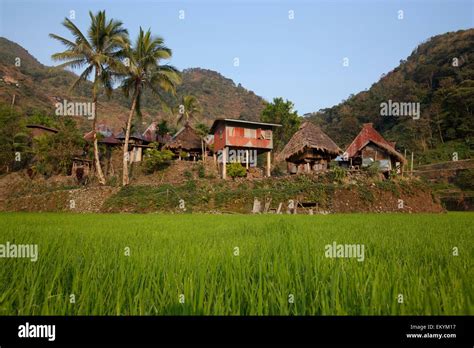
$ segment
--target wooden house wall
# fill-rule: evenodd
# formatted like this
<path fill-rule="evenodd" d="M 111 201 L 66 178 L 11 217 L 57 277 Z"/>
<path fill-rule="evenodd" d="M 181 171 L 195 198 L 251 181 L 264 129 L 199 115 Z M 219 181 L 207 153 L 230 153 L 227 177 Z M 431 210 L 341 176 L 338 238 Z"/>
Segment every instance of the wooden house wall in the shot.
<path fill-rule="evenodd" d="M 230 147 L 249 148 L 266 149 L 271 150 L 273 147 L 273 133 L 271 127 L 265 128 L 260 127 L 257 125 L 249 125 L 244 127 L 235 125 L 226 125 L 226 138 L 225 136 L 226 146 Z"/>
<path fill-rule="evenodd" d="M 305 151 L 294 155 L 290 157 L 287 161 L 290 162 L 298 164 L 298 163 L 315 162 L 330 162 L 332 157 L 328 154 L 322 151 L 319 151 L 315 149 L 309 148 L 308 147 Z"/>
<path fill-rule="evenodd" d="M 271 127 L 264 127 L 257 125 L 246 125 L 244 126 L 240 123 L 221 123 L 216 128 L 214 132 L 214 151 L 222 150 L 224 147 L 245 148 L 249 148 L 269 150 L 273 149 L 273 133 Z"/>
<path fill-rule="evenodd" d="M 361 150 L 361 154 L 362 158 L 371 158 L 375 161 L 384 160 L 390 160 L 390 154 L 385 150 L 375 145 L 371 144 L 370 144 L 366 146 Z"/>
<path fill-rule="evenodd" d="M 216 128 L 214 134 L 214 151 L 216 152 L 223 149 L 225 147 L 226 143 L 226 136 L 225 127 L 224 123 L 220 123 Z"/>

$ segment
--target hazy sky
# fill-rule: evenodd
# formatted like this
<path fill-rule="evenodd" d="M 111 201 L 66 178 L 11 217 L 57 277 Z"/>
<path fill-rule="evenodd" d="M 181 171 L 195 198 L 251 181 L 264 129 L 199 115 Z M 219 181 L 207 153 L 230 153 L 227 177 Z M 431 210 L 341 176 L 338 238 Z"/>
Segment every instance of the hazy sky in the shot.
<path fill-rule="evenodd" d="M 300 0 L 286 1 L 241 0 L 227 1 L 157 1 L 149 0 L 127 1 L 118 0 L 112 1 L 87 0 L 73 1 L 30 0 L 24 1 L 0 0 L 0 35 L 20 44 L 45 65 L 53 65 L 49 55 L 63 48 L 47 36 L 50 32 L 70 37 L 60 23 L 73 9 L 76 25 L 85 30 L 89 22 L 88 11 L 106 10 L 108 16 L 122 20 L 134 39 L 140 27 L 151 28 L 153 33 L 164 37 L 167 45 L 174 50 L 171 62 L 180 69 L 199 67 L 215 70 L 268 100 L 281 96 L 294 102 L 299 113 L 303 114 L 336 104 L 350 95 L 370 87 L 380 76 L 396 67 L 401 59 L 405 59 L 418 44 L 434 35 L 474 27 L 474 0 L 412 1 L 390 0 L 368 1 L 304 1 Z M 348 57 L 349 67 L 343 67 L 343 59 Z M 240 66 L 234 66 L 236 57 Z"/>

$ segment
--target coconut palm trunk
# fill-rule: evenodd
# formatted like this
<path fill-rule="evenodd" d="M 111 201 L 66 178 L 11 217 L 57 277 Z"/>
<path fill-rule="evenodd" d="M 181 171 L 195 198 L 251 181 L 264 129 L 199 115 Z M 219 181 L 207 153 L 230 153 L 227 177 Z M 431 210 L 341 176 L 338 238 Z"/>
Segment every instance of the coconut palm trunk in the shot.
<path fill-rule="evenodd" d="M 97 134 L 96 128 L 97 120 L 97 109 L 98 111 L 97 104 L 97 93 L 94 87 L 93 92 L 93 98 L 94 114 L 92 127 L 93 133 L 93 137 L 94 155 L 95 165 L 98 179 L 100 184 L 105 185 L 106 183 L 105 177 L 104 175 L 101 167 L 99 154 Z M 98 80 L 98 78 L 99 74 L 97 70 L 96 71 L 96 80 Z"/>
<path fill-rule="evenodd" d="M 134 93 L 131 107 L 127 121 L 127 125 L 124 142 L 123 151 L 123 166 L 122 185 L 125 186 L 129 184 L 129 171 L 128 164 L 129 160 L 128 149 L 130 135 L 132 119 L 134 114 L 136 110 L 137 101 L 140 89 L 136 88 Z"/>

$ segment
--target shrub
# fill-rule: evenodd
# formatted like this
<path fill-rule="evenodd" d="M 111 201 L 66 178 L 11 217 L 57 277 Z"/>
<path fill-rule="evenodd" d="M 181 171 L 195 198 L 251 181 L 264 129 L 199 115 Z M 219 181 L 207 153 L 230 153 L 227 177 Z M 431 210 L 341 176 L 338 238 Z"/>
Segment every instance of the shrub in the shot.
<path fill-rule="evenodd" d="M 201 178 L 205 178 L 205 169 L 203 165 L 201 164 L 199 164 L 198 167 L 198 177 Z"/>
<path fill-rule="evenodd" d="M 347 175 L 347 171 L 343 168 L 339 166 L 335 166 L 330 172 L 330 177 L 332 181 L 335 181 L 339 183 L 342 183 L 344 179 L 345 179 Z"/>
<path fill-rule="evenodd" d="M 46 176 L 50 176 L 56 174 L 68 174 L 72 165 L 72 158 L 83 151 L 84 141 L 81 134 L 77 128 L 74 122 L 65 120 L 64 123 L 60 124 L 58 133 L 50 135 L 43 135 L 34 139 L 33 151 L 35 156 L 35 162 L 36 172 L 40 173 Z"/>
<path fill-rule="evenodd" d="M 375 199 L 373 192 L 368 188 L 364 186 L 360 186 L 360 184 L 358 187 L 359 197 L 364 201 L 369 203 L 373 203 Z"/>
<path fill-rule="evenodd" d="M 152 149 L 147 149 L 145 153 L 143 164 L 146 172 L 152 173 L 163 168 L 168 165 L 170 161 L 173 157 L 173 153 L 168 150 L 159 150 L 154 148 Z"/>
<path fill-rule="evenodd" d="M 368 175 L 369 177 L 373 178 L 378 176 L 379 172 L 379 164 L 378 162 L 374 162 L 368 166 L 363 168 Z"/>
<path fill-rule="evenodd" d="M 231 164 L 227 164 L 227 172 L 229 176 L 233 178 L 238 177 L 245 177 L 246 175 L 246 169 L 239 163 L 229 163 Z"/>

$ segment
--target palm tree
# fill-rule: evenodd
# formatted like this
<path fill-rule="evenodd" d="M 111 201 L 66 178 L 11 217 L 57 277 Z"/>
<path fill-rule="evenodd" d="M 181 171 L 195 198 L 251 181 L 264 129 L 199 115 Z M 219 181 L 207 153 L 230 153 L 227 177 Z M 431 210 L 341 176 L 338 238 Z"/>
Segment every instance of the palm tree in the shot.
<path fill-rule="evenodd" d="M 183 122 L 183 120 L 186 125 L 193 118 L 197 120 L 196 116 L 202 113 L 202 109 L 200 104 L 198 100 L 195 96 L 190 95 L 186 95 L 182 97 L 180 105 L 175 109 L 178 114 L 177 119 L 177 125 Z"/>
<path fill-rule="evenodd" d="M 172 58 L 172 51 L 168 47 L 164 46 L 164 39 L 160 37 L 155 37 L 151 35 L 150 29 L 145 33 L 140 26 L 140 32 L 133 47 L 128 46 L 125 48 L 126 58 L 125 65 L 122 66 L 122 71 L 123 79 L 121 87 L 127 97 L 132 93 L 132 102 L 128 117 L 123 152 L 123 176 L 122 185 L 128 185 L 129 180 L 127 154 L 132 120 L 135 113 L 140 114 L 140 101 L 144 89 L 150 89 L 159 99 L 164 104 L 166 104 L 162 95 L 162 91 L 175 94 L 176 85 L 181 82 L 180 76 L 178 70 L 174 67 L 170 65 L 160 65 L 160 60 Z"/>
<path fill-rule="evenodd" d="M 205 158 L 206 146 L 205 140 L 204 140 L 209 133 L 210 131 L 209 127 L 205 124 L 204 123 L 200 123 L 196 125 L 196 131 L 200 137 L 201 139 L 202 160 L 204 162 L 205 162 Z"/>
<path fill-rule="evenodd" d="M 112 88 L 113 70 L 123 54 L 123 47 L 128 43 L 128 31 L 122 27 L 122 22 L 113 19 L 107 20 L 105 11 L 100 11 L 95 15 L 91 12 L 89 12 L 91 23 L 86 36 L 81 32 L 72 21 L 67 18 L 62 23 L 69 31 L 73 37 L 73 41 L 55 34 L 49 34 L 50 37 L 60 42 L 66 47 L 65 51 L 53 54 L 52 59 L 56 61 L 63 61 L 64 63 L 58 66 L 62 68 L 85 68 L 79 76 L 70 87 L 70 91 L 78 86 L 79 82 L 88 80 L 92 73 L 94 76 L 92 90 L 92 101 L 95 113 L 92 126 L 94 149 L 94 156 L 98 179 L 101 184 L 106 184 L 104 175 L 100 164 L 97 135 L 96 131 L 97 115 L 97 100 L 100 88 L 103 87 L 108 97 L 112 92 Z"/>

